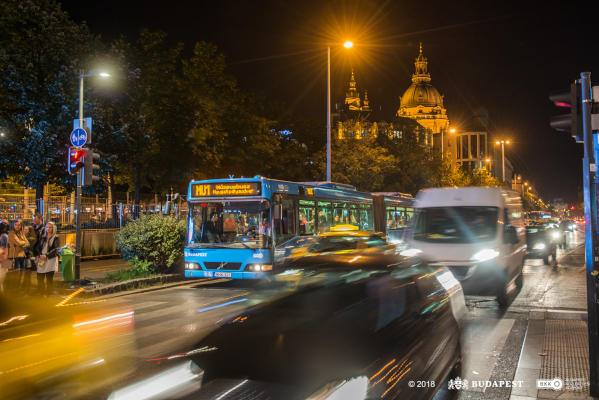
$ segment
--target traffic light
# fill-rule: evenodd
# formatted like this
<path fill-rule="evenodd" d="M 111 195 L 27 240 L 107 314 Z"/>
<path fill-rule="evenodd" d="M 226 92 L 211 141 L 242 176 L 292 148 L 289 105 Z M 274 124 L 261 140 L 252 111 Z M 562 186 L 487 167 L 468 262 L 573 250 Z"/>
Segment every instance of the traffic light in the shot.
<path fill-rule="evenodd" d="M 93 172 L 99 170 L 99 161 L 100 155 L 92 150 L 90 149 L 85 149 L 86 154 L 85 161 L 82 186 L 91 186 L 94 181 L 98 181 L 100 178 Z"/>
<path fill-rule="evenodd" d="M 550 126 L 557 131 L 570 132 L 571 136 L 575 139 L 577 143 L 584 143 L 582 124 L 581 89 L 579 81 L 576 81 L 571 84 L 570 91 L 552 95 L 548 98 L 553 102 L 555 106 L 562 108 L 569 108 L 570 113 L 557 116 L 551 118 Z"/>
<path fill-rule="evenodd" d="M 69 174 L 73 175 L 77 174 L 80 169 L 84 166 L 86 153 L 84 149 L 76 147 L 69 147 L 69 152 L 67 170 Z"/>

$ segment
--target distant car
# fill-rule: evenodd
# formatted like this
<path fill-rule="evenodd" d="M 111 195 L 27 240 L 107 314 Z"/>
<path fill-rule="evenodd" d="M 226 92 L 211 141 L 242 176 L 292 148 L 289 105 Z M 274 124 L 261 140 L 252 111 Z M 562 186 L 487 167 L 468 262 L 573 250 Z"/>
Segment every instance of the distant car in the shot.
<path fill-rule="evenodd" d="M 282 290 L 281 295 L 225 319 L 220 327 L 197 343 L 190 351 L 160 361 L 165 370 L 113 392 L 110 398 L 117 399 L 136 393 L 166 397 L 197 399 L 378 399 L 406 398 L 415 399 L 431 399 L 440 388 L 447 388 L 446 379 L 458 375 L 461 357 L 459 315 L 465 304 L 460 284 L 447 269 L 430 267 L 412 258 L 398 257 L 395 264 L 389 265 L 386 257 L 361 257 L 322 253 L 316 256 L 301 257 L 295 261 L 296 269 L 280 273 L 281 279 L 296 274 L 298 282 L 293 290 Z M 167 376 L 176 383 L 186 379 L 186 385 L 169 390 L 155 383 Z M 426 382 L 415 387 L 411 381 Z"/>
<path fill-rule="evenodd" d="M 561 221 L 559 225 L 561 231 L 566 232 L 564 231 L 573 232 L 576 228 L 576 222 L 575 220 L 565 219 Z"/>
<path fill-rule="evenodd" d="M 545 264 L 549 265 L 549 257 L 552 257 L 553 262 L 557 262 L 556 254 L 558 241 L 555 236 L 556 230 L 551 224 L 543 223 L 531 223 L 526 226 L 527 254 L 527 258 L 542 258 Z"/>
<path fill-rule="evenodd" d="M 114 383 L 133 371 L 134 363 L 133 311 L 126 309 L 91 308 L 84 305 L 60 306 L 68 303 L 63 299 L 43 298 L 24 298 L 15 294 L 8 296 L 0 293 L 0 391 L 2 399 L 31 398 L 62 398 L 66 399 L 87 398 L 90 392 Z"/>

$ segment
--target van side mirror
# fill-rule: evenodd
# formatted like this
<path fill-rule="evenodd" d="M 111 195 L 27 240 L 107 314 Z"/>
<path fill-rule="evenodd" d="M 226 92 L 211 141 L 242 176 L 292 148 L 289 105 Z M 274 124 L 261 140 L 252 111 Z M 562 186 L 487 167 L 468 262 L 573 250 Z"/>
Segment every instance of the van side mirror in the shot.
<path fill-rule="evenodd" d="M 505 227 L 504 232 L 504 243 L 509 244 L 516 244 L 520 241 L 519 240 L 515 227 L 514 227 L 510 225 L 510 226 Z"/>

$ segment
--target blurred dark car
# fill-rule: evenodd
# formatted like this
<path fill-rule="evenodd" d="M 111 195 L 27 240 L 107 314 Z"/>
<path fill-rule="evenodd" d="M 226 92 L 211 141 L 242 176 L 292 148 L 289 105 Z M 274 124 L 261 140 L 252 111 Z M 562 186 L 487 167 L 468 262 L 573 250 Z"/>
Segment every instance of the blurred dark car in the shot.
<path fill-rule="evenodd" d="M 549 265 L 549 257 L 552 257 L 553 262 L 557 261 L 556 255 L 557 251 L 557 241 L 555 235 L 555 229 L 552 224 L 544 223 L 531 223 L 526 226 L 527 252 L 527 258 L 542 258 L 545 264 Z"/>
<path fill-rule="evenodd" d="M 135 347 L 133 335 L 133 312 L 125 308 L 112 308 L 84 305 L 73 305 L 67 300 L 72 300 L 73 295 L 66 299 L 54 298 L 26 298 L 13 293 L 8 296 L 0 293 L 0 395 L 3 399 L 40 398 L 59 398 L 63 399 L 90 398 L 90 392 L 114 383 L 132 372 Z"/>
<path fill-rule="evenodd" d="M 576 228 L 576 221 L 569 219 L 565 219 L 560 222 L 559 227 L 562 232 L 574 232 Z"/>
<path fill-rule="evenodd" d="M 293 268 L 278 275 L 283 280 L 295 275 L 295 286 L 274 299 L 245 310 L 224 320 L 222 326 L 204 338 L 190 351 L 173 359 L 165 358 L 161 363 L 166 369 L 156 375 L 113 392 L 111 399 L 126 398 L 138 392 L 151 393 L 159 397 L 199 399 L 304 399 L 390 399 L 394 398 L 431 399 L 439 389 L 447 388 L 446 378 L 458 374 L 461 357 L 459 320 L 464 304 L 463 294 L 459 283 L 447 269 L 429 267 L 418 260 L 396 256 L 392 263 L 385 255 L 369 256 L 353 253 L 351 259 L 333 254 L 301 258 L 294 261 Z M 189 384 L 158 388 L 155 382 L 168 374 L 177 382 L 185 380 Z"/>

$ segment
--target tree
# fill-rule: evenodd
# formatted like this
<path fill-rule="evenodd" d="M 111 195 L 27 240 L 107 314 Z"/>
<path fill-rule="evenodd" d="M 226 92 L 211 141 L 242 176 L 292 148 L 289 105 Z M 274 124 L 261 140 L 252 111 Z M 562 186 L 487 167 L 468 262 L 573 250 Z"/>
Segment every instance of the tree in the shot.
<path fill-rule="evenodd" d="M 381 191 L 385 190 L 385 177 L 392 173 L 397 161 L 391 153 L 386 149 L 378 145 L 375 139 L 363 138 L 365 139 L 346 139 L 333 141 L 332 155 L 332 179 L 337 182 L 352 184 L 363 191 Z"/>
<path fill-rule="evenodd" d="M 450 155 L 446 155 L 443 157 L 435 153 L 431 158 L 430 162 L 428 165 L 428 171 L 429 179 L 427 183 L 429 187 L 441 187 L 464 186 L 468 186 L 468 179 L 465 175 L 462 169 L 451 161 Z"/>
<path fill-rule="evenodd" d="M 134 44 L 129 43 L 125 38 L 121 38 L 112 44 L 107 54 L 116 66 L 115 76 L 121 91 L 109 97 L 98 95 L 94 99 L 96 117 L 99 127 L 98 149 L 110 156 L 109 170 L 116 180 L 133 187 L 135 204 L 139 204 L 140 191 L 144 188 L 157 192 L 168 190 L 170 186 L 188 180 L 194 156 L 187 153 L 189 149 L 192 110 L 182 89 L 183 85 L 179 74 L 182 45 L 168 46 L 165 33 L 143 30 Z"/>
<path fill-rule="evenodd" d="M 500 182 L 490 174 L 488 170 L 484 168 L 480 168 L 472 171 L 467 175 L 468 181 L 468 186 L 483 186 L 496 187 L 501 186 L 501 182 Z"/>
<path fill-rule="evenodd" d="M 87 57 L 97 43 L 84 24 L 75 24 L 55 0 L 6 0 L 0 3 L 0 122 L 7 135 L 0 144 L 0 174 L 15 176 L 22 185 L 36 188 L 36 198 L 42 198 L 43 187 L 48 181 L 69 183 L 65 168 L 66 152 L 69 133 L 72 129 L 72 119 L 76 116 L 78 72 L 86 63 Z"/>

